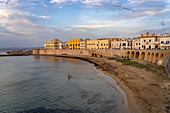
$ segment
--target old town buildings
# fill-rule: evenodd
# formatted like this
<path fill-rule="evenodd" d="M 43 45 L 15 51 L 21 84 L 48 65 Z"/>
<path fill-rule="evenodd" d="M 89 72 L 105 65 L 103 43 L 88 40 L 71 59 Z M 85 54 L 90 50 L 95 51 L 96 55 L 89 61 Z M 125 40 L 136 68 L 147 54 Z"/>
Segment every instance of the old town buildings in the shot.
<path fill-rule="evenodd" d="M 70 39 L 69 42 L 69 49 L 80 49 L 80 46 L 82 39 Z"/>
<path fill-rule="evenodd" d="M 88 40 L 87 43 L 87 49 L 109 49 L 110 47 L 110 40 L 106 39 L 101 39 L 103 40 Z"/>
<path fill-rule="evenodd" d="M 59 40 L 57 39 L 53 39 L 55 40 L 47 41 L 46 42 L 44 45 L 45 49 L 59 49 Z"/>
<path fill-rule="evenodd" d="M 94 40 L 86 39 L 71 39 L 70 38 L 69 43 L 60 41 L 57 39 L 52 40 L 54 41 L 46 41 L 46 43 L 44 45 L 45 49 L 163 49 L 165 50 L 170 49 L 170 33 L 165 33 L 165 35 L 158 34 L 152 33 L 154 34 L 149 34 L 149 32 L 145 33 L 147 34 L 141 34 L 141 36 L 136 38 L 130 39 L 132 38 L 103 38 Z"/>

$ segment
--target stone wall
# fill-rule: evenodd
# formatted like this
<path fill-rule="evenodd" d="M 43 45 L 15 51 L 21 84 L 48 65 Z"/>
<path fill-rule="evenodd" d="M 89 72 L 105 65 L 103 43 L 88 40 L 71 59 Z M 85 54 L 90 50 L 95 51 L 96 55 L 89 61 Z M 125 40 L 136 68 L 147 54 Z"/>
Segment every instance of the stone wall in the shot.
<path fill-rule="evenodd" d="M 97 55 L 100 55 L 110 57 L 114 57 L 112 56 L 117 55 L 121 56 L 123 55 L 125 56 L 126 54 L 124 50 L 113 50 L 109 49 L 103 50 L 58 50 L 42 49 L 34 49 L 33 51 L 33 55 L 62 55 L 64 54 L 78 56 L 83 56 L 81 55 L 86 56 L 84 55 L 88 56 L 92 56 L 92 52 L 93 53 Z"/>
<path fill-rule="evenodd" d="M 152 63 L 156 63 L 156 64 L 165 66 L 168 58 L 170 55 L 170 50 L 125 50 L 126 54 L 126 56 L 132 59 L 144 60 L 145 61 Z"/>
<path fill-rule="evenodd" d="M 156 64 L 165 66 L 168 58 L 169 58 L 170 54 L 170 50 L 120 50 L 108 49 L 104 49 L 88 50 L 51 50 L 39 49 L 35 49 L 34 51 L 33 49 L 33 54 L 36 55 L 64 55 L 64 54 L 76 56 L 84 56 L 84 55 L 88 56 L 105 57 L 112 57 L 116 55 L 121 56 L 119 57 L 123 56 L 130 57 L 128 58 L 142 60 L 153 63 L 157 63 Z"/>
<path fill-rule="evenodd" d="M 57 50 L 43 49 L 34 49 L 33 51 L 33 55 L 65 55 L 63 54 L 67 55 L 65 54 L 70 55 L 78 56 L 85 55 L 89 55 L 89 51 L 87 50 Z"/>

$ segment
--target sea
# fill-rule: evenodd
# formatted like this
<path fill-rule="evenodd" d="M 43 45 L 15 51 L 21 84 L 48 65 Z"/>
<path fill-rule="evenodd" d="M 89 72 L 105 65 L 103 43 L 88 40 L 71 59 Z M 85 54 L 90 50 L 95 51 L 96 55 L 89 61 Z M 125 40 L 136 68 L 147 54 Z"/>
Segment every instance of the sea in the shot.
<path fill-rule="evenodd" d="M 38 49 L 42 49 L 44 47 L 3 47 L 5 48 L 0 48 L 0 54 L 8 54 L 6 53 L 10 51 L 23 50 L 29 50 Z"/>
<path fill-rule="evenodd" d="M 61 58 L 53 56 L 8 56 L 4 57 L 0 57 L 0 113 L 118 113 L 129 112 L 127 105 L 126 95 L 119 87 L 113 79 L 107 75 L 106 75 L 94 67 L 94 65 L 84 61 L 76 59 L 66 58 Z M 71 80 L 68 79 L 68 73 L 71 75 Z"/>

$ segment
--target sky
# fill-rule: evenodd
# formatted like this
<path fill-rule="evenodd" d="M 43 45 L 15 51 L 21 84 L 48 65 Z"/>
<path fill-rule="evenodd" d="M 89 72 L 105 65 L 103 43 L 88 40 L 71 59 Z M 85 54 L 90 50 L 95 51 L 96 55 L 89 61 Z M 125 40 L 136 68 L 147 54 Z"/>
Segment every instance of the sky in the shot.
<path fill-rule="evenodd" d="M 132 38 L 140 36 L 141 33 L 145 33 L 147 32 L 159 34 L 170 33 L 170 0 L 0 0 L 0 47 L 43 47 L 45 41 L 56 39 L 60 39 L 62 41 L 69 41 L 69 39 L 90 38 L 90 39 L 107 38 Z"/>

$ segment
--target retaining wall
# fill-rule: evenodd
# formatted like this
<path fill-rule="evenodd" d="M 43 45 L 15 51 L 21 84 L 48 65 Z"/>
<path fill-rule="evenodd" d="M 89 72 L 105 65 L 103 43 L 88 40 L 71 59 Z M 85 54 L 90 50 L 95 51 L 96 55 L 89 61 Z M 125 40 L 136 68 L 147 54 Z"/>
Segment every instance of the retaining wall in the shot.
<path fill-rule="evenodd" d="M 64 55 L 64 54 L 76 56 L 85 56 L 108 57 L 113 57 L 114 55 L 123 56 L 130 57 L 128 58 L 142 60 L 160 65 L 166 66 L 167 61 L 170 55 L 170 50 L 120 50 L 108 49 L 104 49 L 88 50 L 56 50 L 40 49 L 37 49 L 33 50 L 33 55 Z"/>

